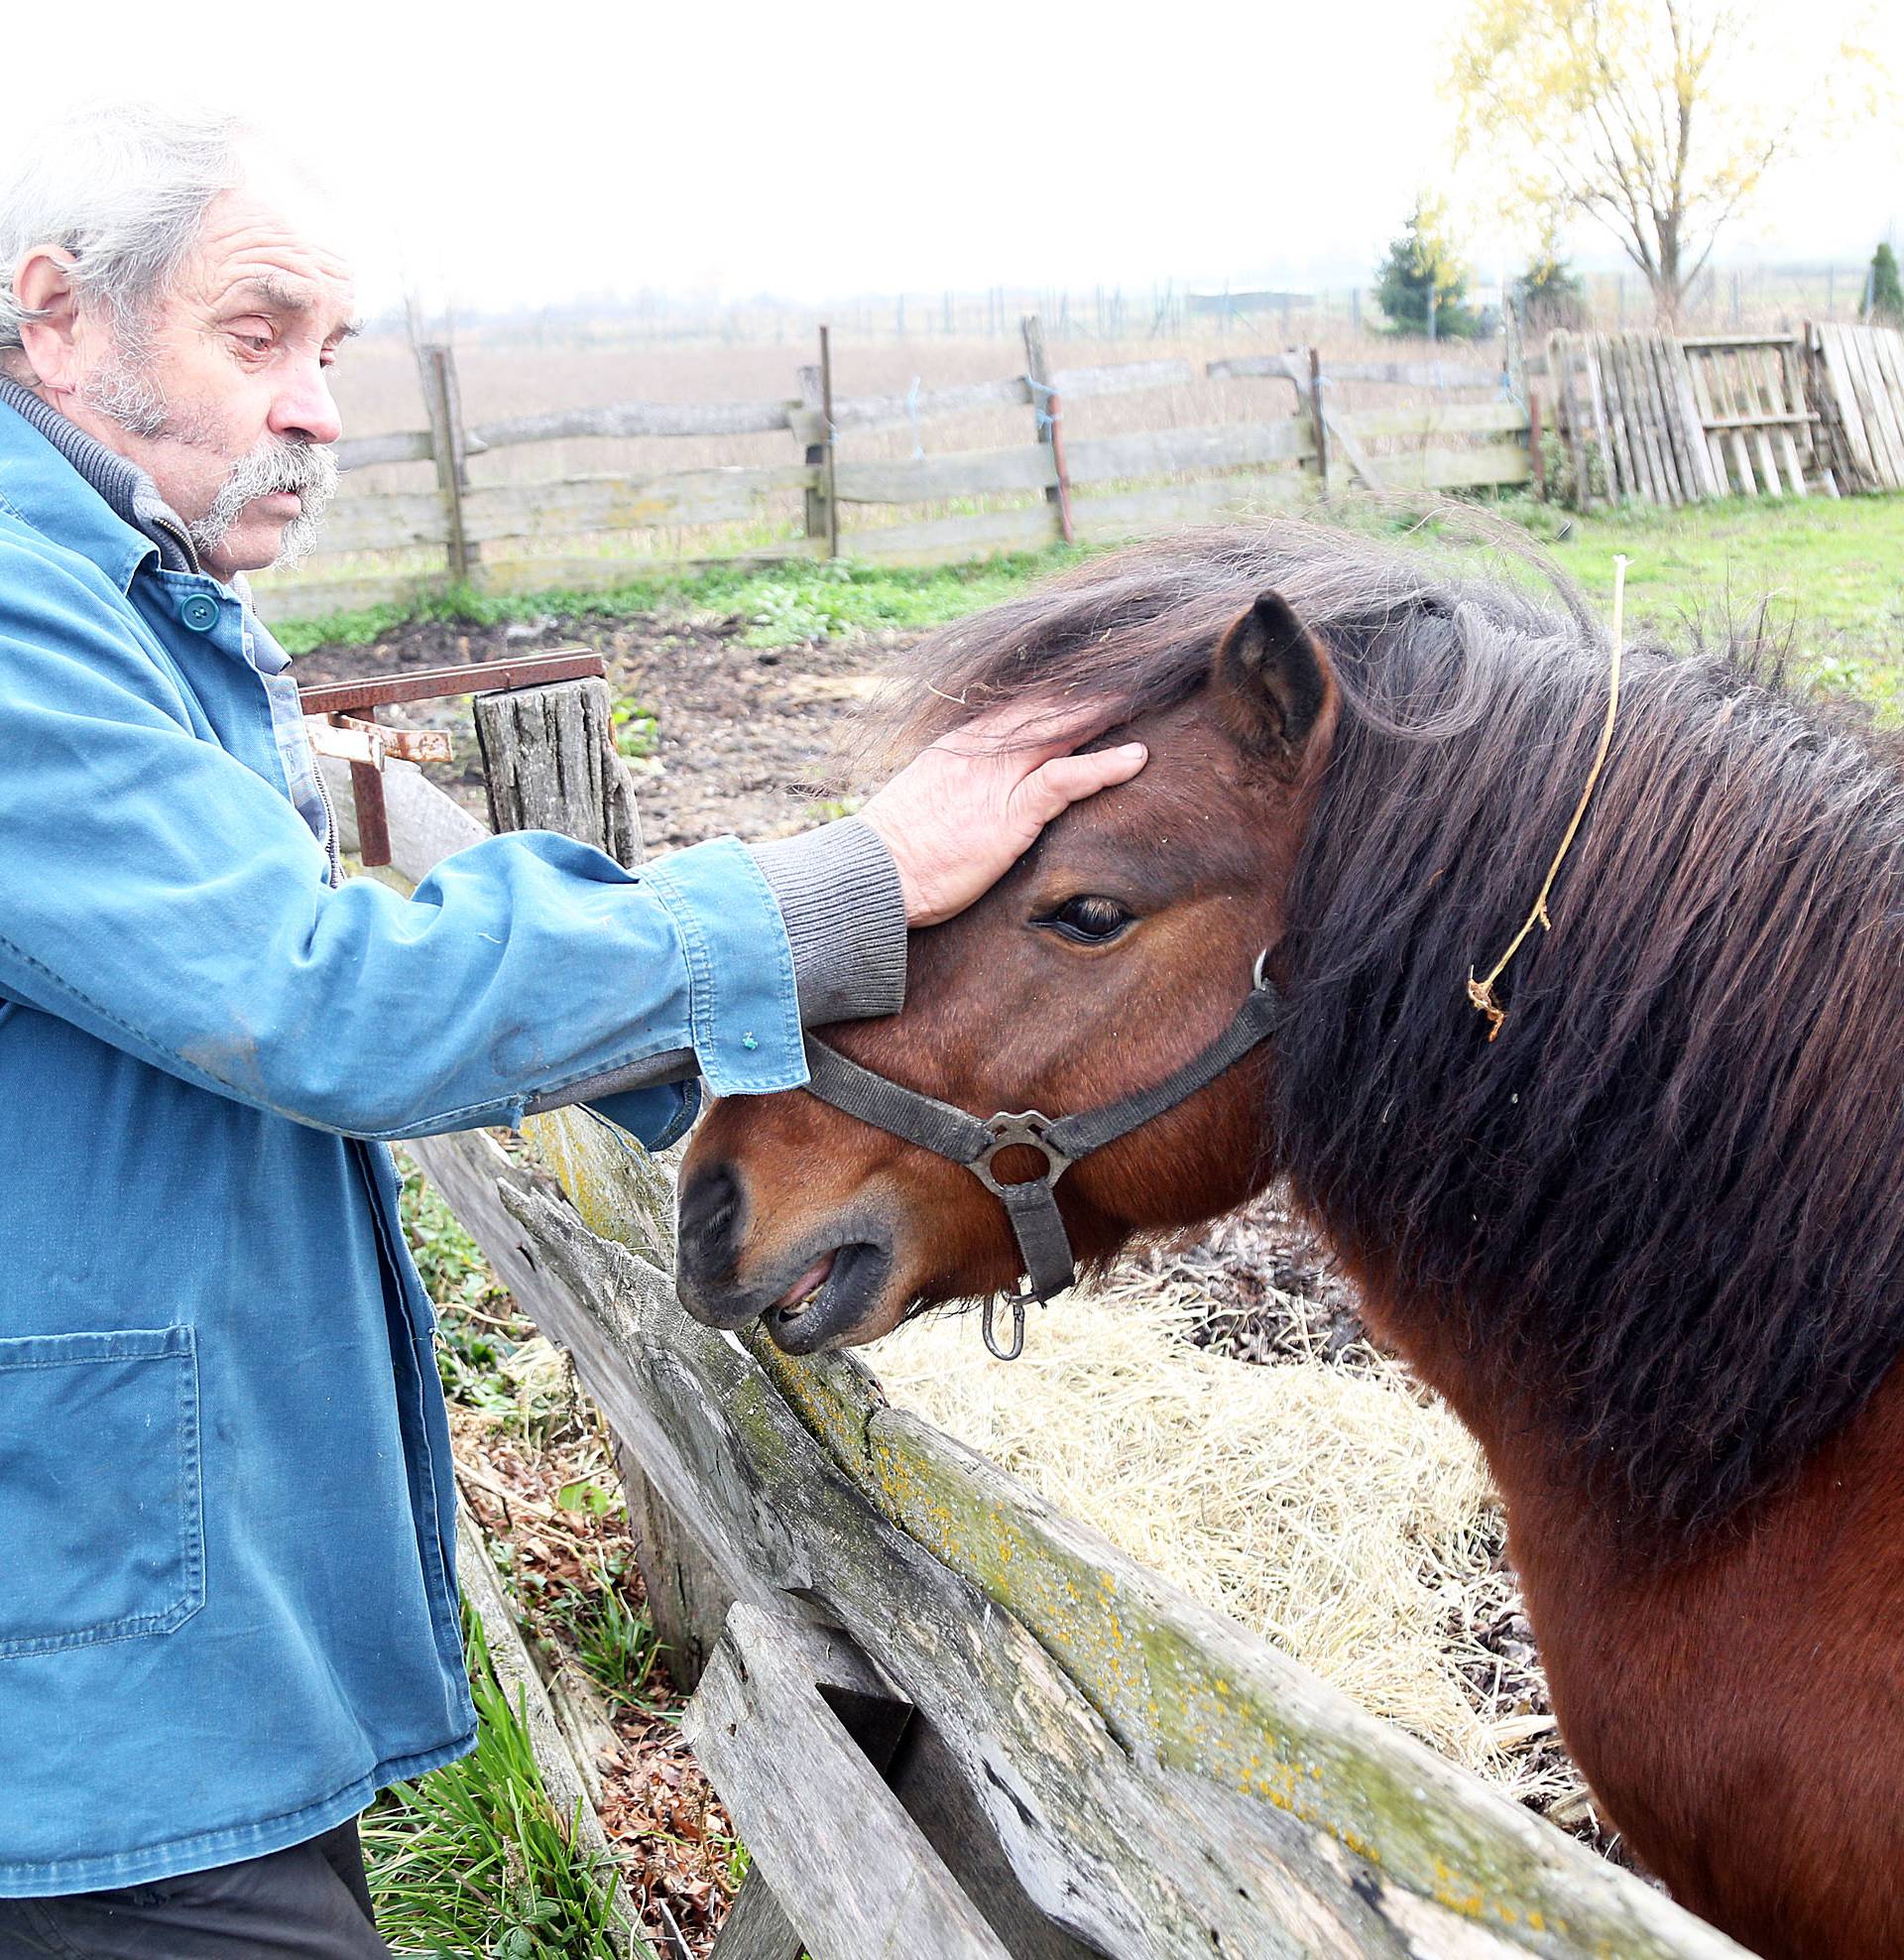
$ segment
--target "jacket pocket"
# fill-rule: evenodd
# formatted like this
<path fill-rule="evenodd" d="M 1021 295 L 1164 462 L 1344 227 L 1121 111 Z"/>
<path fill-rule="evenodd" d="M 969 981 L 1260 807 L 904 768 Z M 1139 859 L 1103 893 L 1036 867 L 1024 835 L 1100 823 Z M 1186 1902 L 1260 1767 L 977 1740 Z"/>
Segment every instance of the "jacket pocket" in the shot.
<path fill-rule="evenodd" d="M 0 1338 L 0 1658 L 171 1632 L 201 1608 L 205 1600 L 197 1376 L 193 1327 Z"/>

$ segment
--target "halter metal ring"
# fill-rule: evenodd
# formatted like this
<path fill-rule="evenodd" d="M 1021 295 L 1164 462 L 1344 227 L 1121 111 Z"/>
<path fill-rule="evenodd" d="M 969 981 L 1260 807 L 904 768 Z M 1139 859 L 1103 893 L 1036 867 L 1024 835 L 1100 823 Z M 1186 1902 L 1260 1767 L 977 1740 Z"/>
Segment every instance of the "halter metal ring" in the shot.
<path fill-rule="evenodd" d="M 1016 1181 L 1052 1186 L 1074 1161 L 1050 1144 L 1047 1135 L 1054 1122 L 1036 1110 L 1013 1113 L 1000 1112 L 986 1121 L 986 1127 L 994 1141 L 967 1165 L 987 1188 L 1003 1198 L 1009 1187 L 994 1175 L 991 1164 L 1002 1151 L 1024 1146 L 1039 1152 L 1047 1163 L 1042 1177 Z"/>

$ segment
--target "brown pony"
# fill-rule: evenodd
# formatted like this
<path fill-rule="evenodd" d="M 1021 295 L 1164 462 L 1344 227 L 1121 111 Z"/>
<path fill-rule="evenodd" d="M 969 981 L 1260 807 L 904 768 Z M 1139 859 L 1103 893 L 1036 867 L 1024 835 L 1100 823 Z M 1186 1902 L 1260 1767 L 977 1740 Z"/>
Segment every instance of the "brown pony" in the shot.
<path fill-rule="evenodd" d="M 1904 1374 L 1892 1369 L 1904 1330 L 1904 783 L 1873 741 L 1728 658 L 1630 647 L 1609 756 L 1538 930 L 1497 987 L 1507 1017 L 1495 1041 L 1466 994 L 1525 919 L 1585 784 L 1606 705 L 1610 646 L 1594 620 L 1336 533 L 1282 525 L 1183 539 L 1106 558 L 931 641 L 891 730 L 901 753 L 1002 696 L 1097 697 L 1152 749 L 1143 774 L 1063 817 L 981 905 L 914 939 L 906 1010 L 827 1037 L 861 1064 L 969 1110 L 1084 1111 L 1153 1083 L 1210 1043 L 1235 1014 L 1261 948 L 1284 1005 L 1272 1037 L 1190 1100 L 1073 1167 L 1056 1187 L 1073 1244 L 1087 1265 L 1225 1211 L 1281 1176 L 1361 1286 L 1369 1322 L 1457 1410 L 1488 1454 L 1566 1740 L 1606 1810 L 1682 1900 L 1765 1955 L 1859 1960 L 1904 1954 Z M 792 1351 L 873 1339 L 923 1305 L 1012 1286 L 1019 1259 L 1000 1203 L 967 1171 L 796 1092 L 715 1108 L 682 1173 L 680 1292 L 700 1317 L 730 1325 L 759 1313 Z"/>

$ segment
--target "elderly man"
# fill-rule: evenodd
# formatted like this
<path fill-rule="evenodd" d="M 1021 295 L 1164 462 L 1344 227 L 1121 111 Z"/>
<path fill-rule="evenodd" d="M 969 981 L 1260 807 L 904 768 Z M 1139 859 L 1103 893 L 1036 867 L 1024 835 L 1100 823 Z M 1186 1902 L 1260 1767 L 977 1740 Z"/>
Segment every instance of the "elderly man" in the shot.
<path fill-rule="evenodd" d="M 754 851 L 722 839 L 633 872 L 553 835 L 502 836 L 447 860 L 408 903 L 372 881 L 344 883 L 283 656 L 252 611 L 242 575 L 300 543 L 332 488 L 338 421 L 327 376 L 351 329 L 351 276 L 297 175 L 231 122 L 123 107 L 77 118 L 0 197 L 0 1954 L 144 1955 L 179 1960 L 379 1954 L 353 1820 L 380 1786 L 450 1762 L 473 1744 L 453 1583 L 454 1481 L 424 1296 L 404 1248 L 387 1140 L 517 1120 L 528 1110 L 586 1099 L 654 1146 L 692 1120 L 696 1074 L 721 1096 L 779 1090 L 803 1080 L 800 1025 L 894 1011 L 903 991 L 905 934 L 977 897 L 1068 801 L 1135 773 L 1138 749 L 1066 756 L 1069 740 L 927 752 L 850 820 Z"/>

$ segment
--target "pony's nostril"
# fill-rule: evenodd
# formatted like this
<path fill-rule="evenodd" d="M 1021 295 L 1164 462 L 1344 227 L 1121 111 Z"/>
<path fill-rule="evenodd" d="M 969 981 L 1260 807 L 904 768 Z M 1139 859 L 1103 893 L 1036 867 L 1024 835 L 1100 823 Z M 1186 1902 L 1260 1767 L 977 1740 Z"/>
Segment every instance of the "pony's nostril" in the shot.
<path fill-rule="evenodd" d="M 682 1188 L 679 1204 L 679 1240 L 681 1257 L 703 1273 L 730 1265 L 742 1209 L 741 1185 L 732 1164 L 720 1164 L 698 1173 Z"/>

